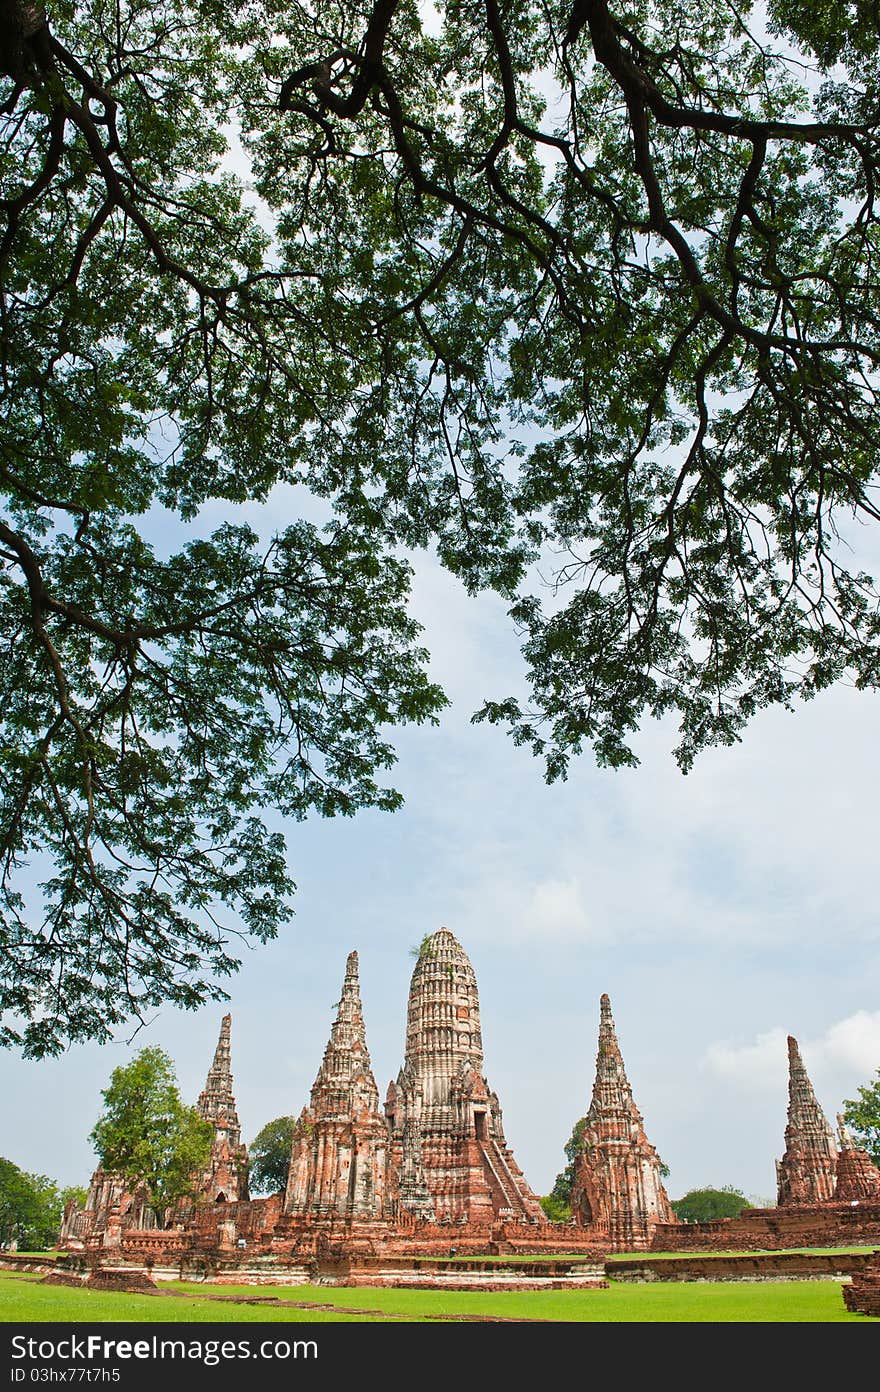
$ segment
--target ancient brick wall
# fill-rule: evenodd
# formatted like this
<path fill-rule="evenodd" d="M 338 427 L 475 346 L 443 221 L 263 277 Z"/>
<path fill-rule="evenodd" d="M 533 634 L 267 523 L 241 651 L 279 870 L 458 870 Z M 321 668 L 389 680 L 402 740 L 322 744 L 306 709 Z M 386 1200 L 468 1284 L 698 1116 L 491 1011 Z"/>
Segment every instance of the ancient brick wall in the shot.
<path fill-rule="evenodd" d="M 662 1224 L 656 1229 L 651 1245 L 652 1251 L 727 1250 L 782 1250 L 797 1247 L 825 1247 L 880 1243 L 880 1203 L 861 1204 L 827 1205 L 798 1208 L 744 1210 L 739 1218 L 699 1224 Z"/>
<path fill-rule="evenodd" d="M 869 1269 L 877 1257 L 874 1251 L 847 1254 L 805 1253 L 779 1251 L 750 1255 L 695 1255 L 647 1260 L 635 1258 L 608 1262 L 606 1271 L 615 1280 L 632 1281 L 743 1281 L 807 1279 L 827 1279 Z"/>

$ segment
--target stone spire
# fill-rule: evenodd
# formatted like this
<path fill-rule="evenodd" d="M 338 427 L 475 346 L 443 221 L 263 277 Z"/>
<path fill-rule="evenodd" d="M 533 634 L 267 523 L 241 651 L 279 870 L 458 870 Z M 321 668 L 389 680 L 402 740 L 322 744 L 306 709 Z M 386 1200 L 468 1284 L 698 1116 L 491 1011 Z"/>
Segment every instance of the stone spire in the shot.
<path fill-rule="evenodd" d="M 777 1162 L 778 1206 L 810 1205 L 831 1200 L 834 1196 L 836 1184 L 837 1153 L 832 1131 L 819 1105 L 802 1060 L 796 1038 L 789 1036 L 787 1041 L 789 1064 L 789 1094 L 788 1117 L 785 1132 L 786 1149 L 782 1160 Z"/>
<path fill-rule="evenodd" d="M 610 997 L 604 993 L 600 998 L 600 1018 L 595 1078 L 590 1111 L 593 1115 L 618 1116 L 621 1121 L 634 1115 L 641 1119 L 635 1107 L 631 1088 L 627 1078 L 611 1011 Z"/>
<path fill-rule="evenodd" d="M 295 1126 L 284 1212 L 331 1221 L 380 1219 L 392 1215 L 396 1201 L 396 1187 L 389 1161 L 389 1135 L 387 1123 L 378 1110 L 378 1094 L 366 1042 L 358 974 L 358 954 L 353 952 L 348 955 L 342 991 L 326 1049 L 311 1092 L 310 1105 L 303 1110 Z"/>
<path fill-rule="evenodd" d="M 378 1093 L 367 1047 L 360 991 L 357 951 L 348 954 L 342 990 L 327 1046 L 311 1092 L 311 1104 L 324 1114 L 344 1112 L 347 1116 L 355 1104 L 375 1111 L 378 1103 Z"/>
<path fill-rule="evenodd" d="M 606 1234 L 616 1249 L 647 1248 L 656 1225 L 675 1220 L 661 1177 L 659 1156 L 645 1134 L 642 1117 L 635 1103 L 619 1047 L 608 995 L 603 993 L 600 1002 L 600 1020 L 595 1079 L 590 1107 L 587 1113 L 572 1192 L 572 1210 L 577 1222 L 597 1229 L 597 1235 Z"/>
<path fill-rule="evenodd" d="M 235 1131 L 235 1144 L 240 1138 L 240 1130 L 233 1090 L 233 1080 L 231 1068 L 231 1014 L 226 1014 L 223 1018 L 212 1065 L 208 1073 L 205 1086 L 198 1099 L 197 1109 L 203 1118 L 213 1123 L 222 1117 L 228 1132 Z"/>
<path fill-rule="evenodd" d="M 202 1191 L 215 1201 L 234 1201 L 248 1198 L 247 1172 L 248 1160 L 246 1147 L 241 1143 L 240 1126 L 234 1094 L 231 1066 L 231 1014 L 226 1014 L 222 1020 L 219 1038 L 205 1085 L 198 1099 L 197 1109 L 201 1117 L 210 1122 L 214 1128 L 211 1158 L 201 1184 Z"/>
<path fill-rule="evenodd" d="M 877 1201 L 880 1197 L 880 1172 L 867 1152 L 857 1146 L 853 1137 L 846 1126 L 843 1115 L 837 1114 L 838 1134 L 838 1151 L 836 1169 L 836 1185 L 834 1197 L 836 1202 L 853 1204 L 857 1201 L 868 1200 Z"/>
<path fill-rule="evenodd" d="M 394 1140 L 402 1206 L 419 1218 L 430 1216 L 430 1204 L 438 1221 L 492 1225 L 497 1219 L 541 1223 L 544 1215 L 505 1141 L 500 1105 L 483 1075 L 483 1050 L 478 989 L 474 970 L 463 948 L 446 927 L 423 940 L 412 976 L 408 1003 L 405 1060 L 397 1079 L 388 1089 L 386 1111 Z"/>

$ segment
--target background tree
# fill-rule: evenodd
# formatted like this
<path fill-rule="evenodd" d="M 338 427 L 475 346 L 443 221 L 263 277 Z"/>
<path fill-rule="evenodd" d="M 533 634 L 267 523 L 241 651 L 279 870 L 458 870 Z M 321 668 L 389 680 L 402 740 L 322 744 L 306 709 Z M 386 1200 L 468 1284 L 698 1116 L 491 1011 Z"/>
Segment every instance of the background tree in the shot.
<path fill-rule="evenodd" d="M 193 1196 L 210 1155 L 213 1133 L 212 1125 L 201 1118 L 195 1108 L 185 1106 L 180 1098 L 172 1062 L 162 1049 L 150 1046 L 137 1054 L 130 1064 L 114 1069 L 108 1088 L 103 1091 L 104 1110 L 89 1137 L 104 1169 L 122 1176 L 131 1190 L 143 1186 L 161 1227 L 169 1209 L 181 1198 Z"/>
<path fill-rule="evenodd" d="M 753 1206 L 745 1196 L 731 1186 L 723 1186 L 719 1189 L 711 1188 L 692 1190 L 679 1199 L 670 1201 L 679 1222 L 709 1222 L 717 1219 L 737 1217 L 743 1210 Z"/>
<path fill-rule="evenodd" d="M 843 1108 L 844 1121 L 851 1130 L 859 1146 L 866 1150 L 876 1165 L 880 1168 L 880 1068 L 874 1081 L 858 1088 L 856 1099 L 844 1101 Z"/>
<path fill-rule="evenodd" d="M 36 1196 L 30 1178 L 9 1160 L 0 1157 L 0 1244 L 7 1246 L 14 1244 L 28 1246 L 27 1236 L 36 1216 L 37 1208 Z"/>
<path fill-rule="evenodd" d="M 410 572 L 401 551 L 431 545 L 471 592 L 490 585 L 509 601 L 533 689 L 528 703 L 491 692 L 478 717 L 503 723 L 559 777 L 585 745 L 606 765 L 634 764 L 630 737 L 646 714 L 677 716 L 683 769 L 706 744 L 734 742 L 757 709 L 810 696 L 838 679 L 878 685 L 878 593 L 846 545 L 877 517 L 879 310 L 876 191 L 880 160 L 876 9 L 772 0 L 760 14 L 725 0 L 448 1 L 430 34 L 412 0 L 219 6 L 215 0 L 75 0 L 47 10 L 3 0 L 0 72 L 0 407 L 3 423 L 0 538 L 0 903 L 2 1039 L 38 1055 L 112 1030 L 165 998 L 190 1007 L 221 994 L 235 932 L 270 938 L 289 913 L 290 875 L 264 808 L 292 818 L 398 804 L 379 776 L 394 759 L 386 727 L 436 718 L 444 697 L 429 681 L 406 606 Z M 237 505 L 303 498 L 310 517 L 262 538 Z M 229 173 L 222 131 L 238 128 L 260 208 Z M 48 867 L 40 891 L 23 895 L 26 858 Z"/>
<path fill-rule="evenodd" d="M 252 1191 L 266 1193 L 283 1192 L 286 1188 L 290 1162 L 295 1118 L 291 1116 L 281 1116 L 267 1123 L 259 1132 L 249 1147 L 249 1184 Z"/>
<path fill-rule="evenodd" d="M 549 1222 L 568 1222 L 571 1218 L 570 1204 L 562 1201 L 552 1193 L 549 1195 L 541 1196 L 539 1200 L 542 1209 Z"/>
<path fill-rule="evenodd" d="M 577 1160 L 582 1148 L 583 1133 L 587 1120 L 585 1116 L 576 1123 L 570 1136 L 564 1147 L 567 1163 L 564 1169 L 557 1176 L 548 1199 L 564 1220 L 571 1216 L 570 1204 Z"/>
<path fill-rule="evenodd" d="M 61 1219 L 65 1205 L 71 1197 L 85 1200 L 85 1191 L 80 1189 L 61 1189 L 46 1176 L 27 1173 L 7 1159 L 0 1157 L 0 1246 L 9 1246 L 13 1243 L 23 1250 L 44 1250 L 53 1246 L 58 1240 Z"/>
<path fill-rule="evenodd" d="M 75 1202 L 78 1207 L 84 1207 L 87 1197 L 88 1190 L 83 1186 L 74 1185 L 72 1186 L 65 1186 L 60 1189 L 60 1207 L 62 1215 L 69 1202 Z"/>

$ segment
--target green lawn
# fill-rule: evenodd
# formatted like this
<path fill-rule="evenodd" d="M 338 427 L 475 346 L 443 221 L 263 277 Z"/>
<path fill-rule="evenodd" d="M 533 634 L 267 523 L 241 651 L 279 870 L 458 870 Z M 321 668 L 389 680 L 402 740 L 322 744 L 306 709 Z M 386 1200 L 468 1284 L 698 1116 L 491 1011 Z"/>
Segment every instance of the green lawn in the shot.
<path fill-rule="evenodd" d="M 606 1290 L 513 1292 L 470 1292 L 312 1286 L 262 1288 L 171 1283 L 166 1288 L 186 1293 L 186 1298 L 97 1293 L 36 1283 L 0 1273 L 0 1322 L 59 1321 L 234 1322 L 324 1321 L 403 1318 L 420 1321 L 432 1316 L 467 1314 L 569 1322 L 874 1322 L 845 1311 L 838 1281 L 734 1283 L 612 1284 Z M 333 1311 L 309 1310 L 266 1304 L 249 1305 L 203 1299 L 208 1294 L 240 1295 L 244 1299 L 276 1294 L 279 1298 L 334 1306 Z"/>
<path fill-rule="evenodd" d="M 61 1286 L 48 1285 L 0 1272 L 0 1322 L 15 1323 L 38 1321 L 67 1323 L 96 1322 L 264 1322 L 268 1320 L 309 1321 L 357 1321 L 365 1318 L 345 1312 L 277 1310 L 270 1314 L 260 1307 L 192 1299 L 165 1298 L 108 1292 L 94 1292 Z M 324 1298 L 304 1296 L 327 1304 Z M 256 1294 L 251 1286 L 247 1294 Z"/>

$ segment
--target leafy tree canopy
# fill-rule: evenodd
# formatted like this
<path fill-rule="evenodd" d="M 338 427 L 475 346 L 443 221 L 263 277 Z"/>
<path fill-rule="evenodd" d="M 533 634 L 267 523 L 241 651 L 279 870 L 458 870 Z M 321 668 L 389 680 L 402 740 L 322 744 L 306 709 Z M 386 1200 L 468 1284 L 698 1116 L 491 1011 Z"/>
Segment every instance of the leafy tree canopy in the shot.
<path fill-rule="evenodd" d="M 398 804 L 379 776 L 393 760 L 387 727 L 435 718 L 442 705 L 406 608 L 409 574 L 402 550 L 431 546 L 470 590 L 494 586 L 522 634 L 531 701 L 491 693 L 478 718 L 503 723 L 559 777 L 585 745 L 603 765 L 634 764 L 631 735 L 646 714 L 678 716 L 683 769 L 706 744 L 734 742 L 757 709 L 811 695 L 844 675 L 865 688 L 878 684 L 878 594 L 844 544 L 876 517 L 878 314 L 878 21 L 874 5 L 769 0 L 766 10 L 714 0 L 445 0 L 429 29 L 416 0 L 249 0 L 231 7 L 212 0 L 0 0 L 0 283 L 1 517 L 0 664 L 2 1038 L 38 1055 L 111 1030 L 161 1000 L 194 1007 L 235 967 L 229 933 L 270 938 L 290 910 L 283 842 L 260 815 L 268 807 L 292 818 Z M 330 522 L 295 521 L 264 542 L 235 506 L 280 497 L 295 511 L 300 489 L 318 498 Z M 236 134 L 257 201 L 230 171 L 226 138 Z M 22 895 L 25 858 L 46 871 L 38 904 Z"/>
<path fill-rule="evenodd" d="M 564 1147 L 567 1165 L 557 1176 L 550 1194 L 547 1199 L 562 1210 L 569 1209 L 565 1217 L 570 1216 L 570 1204 L 577 1160 L 583 1147 L 583 1132 L 588 1118 L 584 1117 L 577 1121 L 569 1138 Z"/>
<path fill-rule="evenodd" d="M 249 1184 L 252 1192 L 277 1193 L 286 1189 L 290 1162 L 295 1119 L 291 1116 L 282 1116 L 267 1123 L 259 1132 L 249 1147 Z"/>
<path fill-rule="evenodd" d="M 151 1047 L 142 1050 L 129 1064 L 114 1069 L 108 1087 L 102 1093 L 105 1108 L 89 1137 L 104 1169 L 122 1176 L 132 1190 L 142 1186 L 160 1222 L 177 1200 L 194 1194 L 200 1174 L 209 1159 L 213 1135 L 212 1125 L 200 1117 L 195 1108 L 185 1106 L 181 1101 L 171 1060 L 161 1048 Z"/>
<path fill-rule="evenodd" d="M 679 1221 L 684 1222 L 707 1222 L 722 1218 L 730 1218 L 739 1216 L 743 1209 L 752 1207 L 751 1203 L 737 1190 L 731 1186 L 723 1186 L 719 1189 L 707 1188 L 690 1191 L 681 1198 L 672 1202 L 672 1207 Z"/>
<path fill-rule="evenodd" d="M 880 1068 L 878 1068 L 875 1080 L 857 1089 L 857 1098 L 844 1101 L 843 1119 L 852 1132 L 859 1146 L 867 1151 L 876 1165 L 880 1168 Z"/>
<path fill-rule="evenodd" d="M 541 1196 L 539 1200 L 542 1209 L 549 1222 L 568 1222 L 571 1218 L 571 1209 L 569 1204 L 561 1200 L 552 1193 L 549 1195 Z"/>
<path fill-rule="evenodd" d="M 68 1199 L 84 1192 L 60 1188 L 46 1176 L 27 1173 L 6 1158 L 0 1157 L 0 1246 L 9 1246 L 14 1243 L 22 1250 L 43 1250 L 52 1246 L 58 1239 L 62 1213 Z"/>

